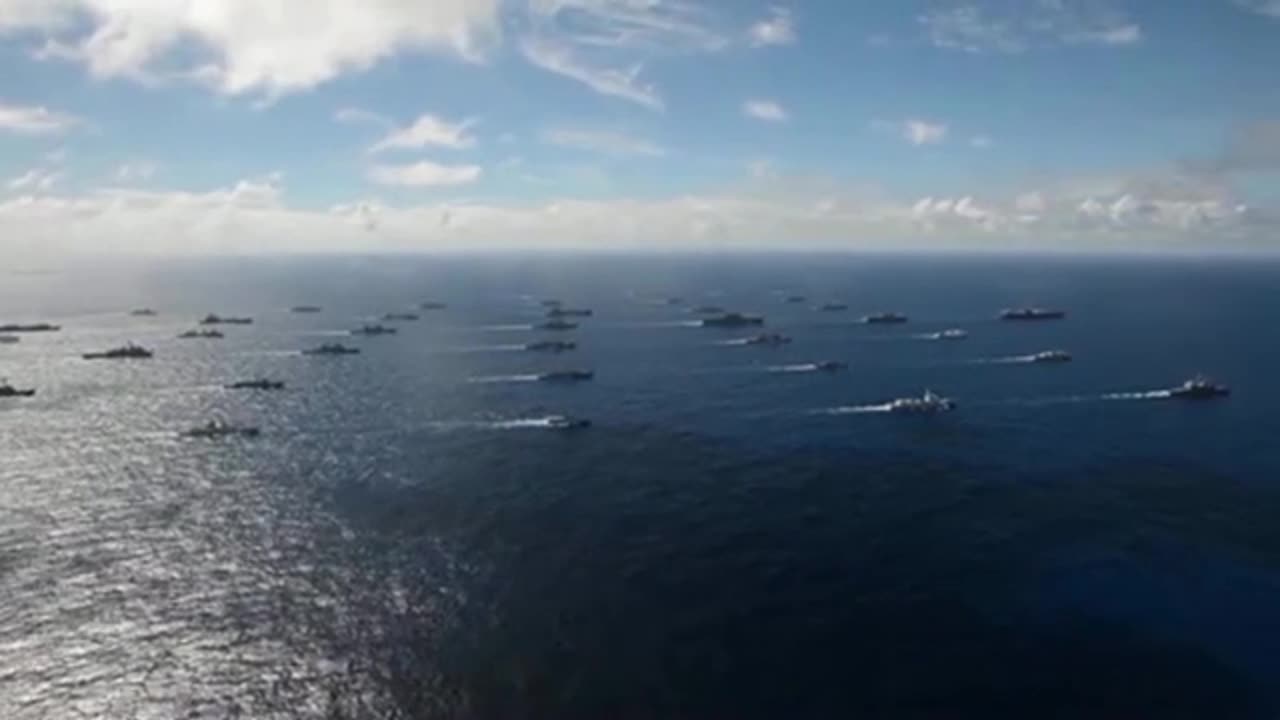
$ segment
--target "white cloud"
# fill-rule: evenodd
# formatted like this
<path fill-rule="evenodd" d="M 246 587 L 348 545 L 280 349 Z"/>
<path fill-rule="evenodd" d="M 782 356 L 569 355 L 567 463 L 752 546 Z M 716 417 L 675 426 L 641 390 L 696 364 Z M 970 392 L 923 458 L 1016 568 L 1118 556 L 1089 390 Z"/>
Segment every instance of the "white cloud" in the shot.
<path fill-rule="evenodd" d="M 261 253 L 500 248 L 642 248 L 669 251 L 786 247 L 792 249 L 1058 249 L 1062 250 L 1275 248 L 1280 232 L 1280 216 L 1247 207 L 1225 190 L 1184 175 L 1086 180 L 1025 190 L 1009 196 L 974 193 L 912 199 L 894 198 L 872 188 L 807 178 L 769 176 L 720 190 L 647 199 L 615 198 L 588 201 L 556 198 L 501 204 L 473 201 L 392 206 L 367 198 L 324 209 L 304 209 L 288 205 L 277 178 L 246 179 L 230 187 L 203 192 L 104 190 L 69 196 L 27 194 L 0 202 L 0 236 L 6 237 L 6 257 L 42 254 L 60 258 L 73 251 Z"/>
<path fill-rule="evenodd" d="M 347 71 L 360 71 L 399 51 L 439 52 L 477 61 L 500 34 L 500 0 L 432 0 L 423 3 L 400 0 L 228 0 L 185 2 L 162 0 L 25 0 L 0 3 L 0 28 L 43 32 L 49 38 L 43 56 L 82 62 L 96 77 L 124 77 L 142 80 L 183 79 L 203 82 L 228 95 L 259 93 L 271 97 L 315 87 Z"/>
<path fill-rule="evenodd" d="M 9 105 L 0 100 L 0 132 L 8 132 L 27 135 L 48 135 L 64 133 L 81 124 L 82 120 L 72 115 L 51 110 L 42 106 Z"/>
<path fill-rule="evenodd" d="M 743 113 L 749 117 L 768 122 L 785 122 L 789 117 L 787 111 L 777 102 L 769 100 L 751 100 L 744 103 L 742 109 Z"/>
<path fill-rule="evenodd" d="M 774 6 L 771 10 L 771 16 L 752 25 L 749 31 L 749 41 L 752 47 L 759 47 L 789 45 L 794 43 L 796 39 L 792 17 L 788 9 Z"/>
<path fill-rule="evenodd" d="M 543 142 L 557 146 L 616 156 L 661 156 L 665 154 L 665 149 L 652 141 L 613 131 L 572 128 L 558 128 L 545 131 L 542 135 Z"/>
<path fill-rule="evenodd" d="M 777 173 L 772 162 L 767 159 L 756 159 L 748 162 L 746 167 L 748 175 L 755 180 L 763 180 L 775 178 Z"/>
<path fill-rule="evenodd" d="M 116 169 L 115 178 L 118 182 L 126 183 L 143 181 L 144 182 L 152 179 L 159 169 L 157 164 L 149 161 L 142 160 L 123 164 Z"/>
<path fill-rule="evenodd" d="M 949 127 L 944 123 L 912 118 L 897 122 L 876 121 L 872 123 L 873 128 L 885 132 L 896 134 L 911 144 L 918 146 L 944 143 L 949 133 Z"/>
<path fill-rule="evenodd" d="M 39 168 L 35 168 L 7 182 L 8 189 L 12 191 L 38 192 L 43 193 L 52 190 L 61 177 L 60 173 Z"/>
<path fill-rule="evenodd" d="M 677 55 L 715 52 L 729 46 L 726 37 L 715 29 L 716 19 L 698 5 L 680 0 L 529 0 L 528 28 L 520 43 L 523 56 L 535 66 L 581 83 L 600 94 L 627 100 L 657 110 L 664 106 L 657 87 L 640 79 L 644 64 L 656 58 Z"/>
<path fill-rule="evenodd" d="M 369 149 L 370 154 L 393 150 L 419 149 L 427 147 L 439 147 L 451 149 L 466 149 L 475 145 L 475 138 L 466 132 L 474 124 L 473 120 L 451 122 L 430 114 L 423 114 L 409 126 L 393 130 Z"/>
<path fill-rule="evenodd" d="M 475 165 L 443 165 L 428 161 L 420 161 L 415 163 L 402 165 L 375 165 L 368 169 L 368 178 L 373 182 L 385 185 L 415 187 L 455 186 L 470 184 L 478 180 L 482 174 L 482 168 Z"/>
<path fill-rule="evenodd" d="M 1247 10 L 1267 16 L 1275 18 L 1280 18 L 1280 0 L 1235 0 L 1235 4 L 1240 7 Z"/>
<path fill-rule="evenodd" d="M 389 130 L 394 127 L 394 122 L 383 115 L 359 108 L 348 107 L 339 109 L 334 115 L 334 120 L 342 124 L 355 125 L 365 124 Z"/>
<path fill-rule="evenodd" d="M 1081 45 L 1123 46 L 1139 43 L 1142 38 L 1141 27 L 1127 18 L 1122 12 L 1106 7 L 1106 3 L 1088 2 L 1081 0 L 991 0 L 981 5 L 968 3 L 932 9 L 917 18 L 927 41 L 936 47 L 975 53 L 1020 53 L 1038 47 Z"/>
<path fill-rule="evenodd" d="M 577 57 L 572 47 L 542 38 L 530 37 L 524 40 L 521 47 L 526 59 L 531 63 L 543 69 L 580 82 L 600 94 L 624 99 L 660 111 L 664 104 L 655 87 L 639 80 L 643 65 L 636 64 L 628 68 L 615 68 L 594 66 L 586 63 Z"/>

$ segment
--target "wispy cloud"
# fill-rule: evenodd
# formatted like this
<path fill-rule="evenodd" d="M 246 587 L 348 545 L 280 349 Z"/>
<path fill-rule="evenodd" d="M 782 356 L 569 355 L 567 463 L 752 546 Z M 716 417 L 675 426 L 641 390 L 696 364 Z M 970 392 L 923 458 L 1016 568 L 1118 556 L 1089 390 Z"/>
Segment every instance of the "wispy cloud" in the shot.
<path fill-rule="evenodd" d="M 663 147 L 648 140 L 617 132 L 585 129 L 559 128 L 545 131 L 542 135 L 542 140 L 546 143 L 562 147 L 615 156 L 646 156 L 655 157 L 664 155 L 666 151 Z"/>
<path fill-rule="evenodd" d="M 1022 0 L 997 0 L 988 4 L 961 4 L 933 9 L 917 18 L 928 42 L 939 48 L 976 53 L 1021 53 L 1037 47 L 1069 45 L 1122 46 L 1136 44 L 1142 40 L 1142 28 L 1121 12 L 1096 3 L 1085 3 L 1080 0 L 1039 0 L 1033 3 Z"/>
<path fill-rule="evenodd" d="M 8 189 L 13 191 L 36 192 L 49 192 L 61 178 L 61 173 L 40 168 L 34 168 L 17 177 L 13 178 L 7 182 Z"/>
<path fill-rule="evenodd" d="M 159 169 L 157 164 L 149 161 L 137 161 L 120 165 L 115 172 L 115 179 L 120 182 L 128 182 L 147 181 L 153 178 Z"/>
<path fill-rule="evenodd" d="M 1234 0 L 1235 4 L 1244 9 L 1270 17 L 1276 18 L 1280 18 L 1280 0 Z"/>
<path fill-rule="evenodd" d="M 526 59 L 535 66 L 581 83 L 598 93 L 627 100 L 660 111 L 665 104 L 655 87 L 638 79 L 643 65 L 637 64 L 625 69 L 598 66 L 586 63 L 578 57 L 571 46 L 543 38 L 528 37 L 522 42 L 521 49 Z"/>
<path fill-rule="evenodd" d="M 791 12 L 787 9 L 782 7 L 773 7 L 771 11 L 770 17 L 761 20 L 752 25 L 748 32 L 749 42 L 752 47 L 780 46 L 793 44 L 796 40 L 796 36 Z"/>
<path fill-rule="evenodd" d="M 976 135 L 970 138 L 969 143 L 971 147 L 982 149 L 990 148 L 993 144 L 993 141 L 988 135 Z"/>
<path fill-rule="evenodd" d="M 915 118 L 911 118 L 897 122 L 879 120 L 872 122 L 872 128 L 877 131 L 896 135 L 911 144 L 917 146 L 940 144 L 946 141 L 949 134 L 949 126 L 945 123 Z"/>
<path fill-rule="evenodd" d="M 428 161 L 420 161 L 412 164 L 396 165 L 375 165 L 369 168 L 367 176 L 373 182 L 385 185 L 415 187 L 454 186 L 470 184 L 479 180 L 482 174 L 482 168 L 475 165 L 443 165 Z"/>
<path fill-rule="evenodd" d="M 0 101 L 0 132 L 8 132 L 29 135 L 48 135 L 64 133 L 83 123 L 80 119 L 70 114 L 54 111 L 42 106 L 32 106 L 12 105 Z"/>
<path fill-rule="evenodd" d="M 1216 174 L 1280 171 L 1280 120 L 1251 123 L 1235 128 L 1230 134 L 1224 147 L 1214 157 L 1193 161 L 1189 164 L 1195 171 Z"/>
<path fill-rule="evenodd" d="M 423 114 L 408 126 L 393 130 L 369 149 L 369 153 L 377 153 L 393 150 L 404 150 L 421 149 L 427 147 L 438 147 L 458 150 L 473 147 L 476 143 L 475 138 L 467 132 L 474 123 L 473 119 L 451 122 L 431 114 Z"/>
<path fill-rule="evenodd" d="M 351 125 L 368 125 L 388 130 L 394 127 L 394 122 L 385 116 L 377 113 L 359 108 L 348 107 L 340 109 L 334 113 L 334 120 L 339 123 Z"/>
<path fill-rule="evenodd" d="M 757 100 L 748 100 L 743 104 L 742 111 L 746 116 L 763 121 L 779 123 L 789 119 L 789 113 L 778 103 L 771 100 Z"/>
<path fill-rule="evenodd" d="M 529 3 L 528 27 L 520 42 L 521 53 L 533 65 L 578 82 L 603 95 L 624 99 L 656 110 L 664 107 L 658 88 L 640 79 L 645 62 L 657 57 L 715 52 L 729 46 L 729 40 L 718 28 L 717 18 L 698 4 L 678 0 L 533 0 Z"/>

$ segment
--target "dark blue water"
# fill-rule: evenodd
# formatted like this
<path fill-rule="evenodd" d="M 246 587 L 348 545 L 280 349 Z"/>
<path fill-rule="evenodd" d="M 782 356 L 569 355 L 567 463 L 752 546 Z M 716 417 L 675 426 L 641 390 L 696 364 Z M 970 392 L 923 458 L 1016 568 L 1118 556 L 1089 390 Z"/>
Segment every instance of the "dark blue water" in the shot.
<path fill-rule="evenodd" d="M 0 322 L 52 320 L 65 329 L 0 346 L 0 377 L 40 390 L 35 398 L 0 402 L 0 717 L 398 718 L 1273 717 L 1280 711 L 1280 457 L 1275 410 L 1280 404 L 1280 263 L 1235 260 L 745 256 L 737 257 L 482 256 L 429 258 L 290 258 L 84 263 L 11 272 L 0 279 Z M 731 344 L 752 332 L 692 328 L 688 307 L 702 303 L 762 314 L 794 343 L 776 350 Z M 521 352 L 548 297 L 596 310 L 571 334 L 580 349 L 555 357 Z M 450 303 L 389 337 L 348 338 L 337 333 L 428 299 Z M 929 388 L 958 400 L 957 412 L 927 419 L 876 412 L 884 402 Z M 1157 392 L 1200 371 L 1232 386 L 1231 399 L 1182 403 Z M 262 427 L 255 441 L 197 442 L 176 433 L 214 417 Z M 175 340 L 208 311 L 256 317 L 221 340 Z M 78 356 L 132 339 L 157 351 L 146 363 L 88 363 Z M 1000 323 L 998 309 L 1027 303 L 1068 309 L 1064 322 Z M 527 381 L 531 374 L 568 368 L 595 369 L 595 381 L 569 386 Z M 259 375 L 288 382 L 282 393 L 231 393 L 222 384 Z M 305 358 L 296 351 L 336 339 L 363 348 L 356 358 Z M 545 427 L 549 415 L 586 416 L 595 426 L 570 434 Z M 1065 366 L 1018 362 L 1026 354 L 1060 347 L 1075 357 Z M 904 326 L 863 326 L 856 318 L 878 310 L 908 313 Z M 828 359 L 849 362 L 845 373 L 805 372 L 804 365 Z M 927 334 L 953 326 L 970 331 L 965 341 L 928 341 Z M 320 315 L 287 313 L 300 303 L 323 305 Z M 816 312 L 815 304 L 847 302 L 849 312 Z M 155 307 L 157 318 L 129 317 L 137 306 Z"/>

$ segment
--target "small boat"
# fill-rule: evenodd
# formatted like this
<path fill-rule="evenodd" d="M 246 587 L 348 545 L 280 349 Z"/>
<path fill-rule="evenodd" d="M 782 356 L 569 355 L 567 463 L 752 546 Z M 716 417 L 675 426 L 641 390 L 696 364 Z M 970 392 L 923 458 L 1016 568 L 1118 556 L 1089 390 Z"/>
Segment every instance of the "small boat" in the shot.
<path fill-rule="evenodd" d="M 12 344 L 20 342 L 20 338 L 18 336 L 10 335 L 0 335 L 0 344 Z"/>
<path fill-rule="evenodd" d="M 1019 308 L 1005 309 L 1000 312 L 999 317 L 1004 320 L 1019 321 L 1056 320 L 1065 318 L 1066 314 L 1065 311 L 1040 308 L 1036 307 Z"/>
<path fill-rule="evenodd" d="M 953 328 L 930 334 L 928 338 L 932 340 L 961 340 L 968 338 L 968 332 L 962 329 Z"/>
<path fill-rule="evenodd" d="M 300 305 L 292 307 L 290 311 L 297 314 L 313 314 L 322 312 L 322 308 L 314 305 Z"/>
<path fill-rule="evenodd" d="M 671 306 L 682 305 L 684 302 L 684 298 L 676 296 L 672 296 L 665 299 L 665 304 Z"/>
<path fill-rule="evenodd" d="M 705 319 L 701 321 L 702 327 L 719 328 L 731 328 L 751 326 L 759 326 L 764 325 L 765 320 L 762 316 L 749 315 L 733 312 L 729 312 L 719 316 Z"/>
<path fill-rule="evenodd" d="M 860 320 L 865 324 L 900 324 L 908 322 L 907 316 L 901 314 L 888 312 L 866 315 Z"/>
<path fill-rule="evenodd" d="M 552 318 L 577 317 L 589 317 L 593 315 L 593 311 L 589 309 L 578 309 L 559 307 L 554 307 L 547 311 L 547 317 Z"/>
<path fill-rule="evenodd" d="M 956 409 L 956 403 L 950 399 L 942 397 L 927 389 L 922 397 L 913 397 L 896 399 L 889 403 L 887 407 L 890 412 L 905 414 L 939 414 Z"/>
<path fill-rule="evenodd" d="M 562 416 L 554 416 L 548 420 L 548 427 L 558 430 L 578 430 L 592 427 L 591 421 L 583 418 L 577 418 Z"/>
<path fill-rule="evenodd" d="M 224 337 L 223 333 L 217 330 L 211 329 L 193 329 L 185 332 L 176 337 L 180 339 L 220 339 Z"/>
<path fill-rule="evenodd" d="M 792 295 L 785 298 L 783 302 L 790 304 L 800 304 L 806 302 L 806 298 L 801 295 Z"/>
<path fill-rule="evenodd" d="M 575 382 L 592 380 L 594 377 L 594 371 L 584 370 L 566 370 L 564 371 L 555 371 L 544 373 L 538 376 L 538 380 L 546 382 Z"/>
<path fill-rule="evenodd" d="M 843 303 L 836 303 L 826 303 L 818 307 L 818 311 L 829 312 L 842 312 L 848 310 L 848 305 Z"/>
<path fill-rule="evenodd" d="M 1073 358 L 1068 352 L 1061 350 L 1049 350 L 1036 353 L 1030 356 L 1030 361 L 1034 363 L 1046 363 L 1053 364 L 1070 362 Z"/>
<path fill-rule="evenodd" d="M 252 437 L 256 437 L 261 433 L 257 427 L 233 425 L 219 420 L 212 420 L 204 425 L 190 429 L 182 433 L 183 437 L 196 438 Z"/>
<path fill-rule="evenodd" d="M 848 365 L 846 362 L 838 361 L 824 361 L 813 364 L 814 370 L 822 372 L 840 372 L 848 369 Z"/>
<path fill-rule="evenodd" d="M 307 349 L 302 351 L 302 355 L 353 355 L 361 353 L 359 349 L 345 346 L 339 343 L 330 343 L 328 344 L 323 344 L 315 348 Z"/>
<path fill-rule="evenodd" d="M 1197 376 L 1168 391 L 1171 397 L 1175 398 L 1197 400 L 1211 399 L 1230 396 L 1231 390 L 1227 386 L 1213 382 L 1202 376 Z"/>
<path fill-rule="evenodd" d="M 86 360 L 121 359 L 147 359 L 153 357 L 153 352 L 133 343 L 129 343 L 123 346 L 100 352 L 92 352 L 83 354 L 82 358 Z"/>
<path fill-rule="evenodd" d="M 565 331 L 577 329 L 579 324 L 559 319 L 552 319 L 537 326 L 537 329 L 556 331 Z"/>
<path fill-rule="evenodd" d="M 10 324 L 0 325 L 0 333 L 26 333 L 49 332 L 56 332 L 61 330 L 60 326 L 54 325 L 47 323 L 35 323 L 33 324 Z"/>
<path fill-rule="evenodd" d="M 248 325 L 253 323 L 253 319 L 248 317 L 224 317 L 210 313 L 200 320 L 200 325 L 216 325 L 220 324 L 235 325 Z"/>
<path fill-rule="evenodd" d="M 548 340 L 546 341 L 539 341 L 530 343 L 524 346 L 524 350 L 538 352 L 550 352 L 557 353 L 575 350 L 577 346 L 575 342 L 569 341 Z"/>
<path fill-rule="evenodd" d="M 761 346 L 776 347 L 787 344 L 792 342 L 791 338 L 777 333 L 767 333 L 765 334 L 757 335 L 746 339 L 743 344 L 750 346 Z"/>
<path fill-rule="evenodd" d="M 445 302 L 432 301 L 420 302 L 419 309 L 430 311 L 446 310 L 448 306 Z"/>
<path fill-rule="evenodd" d="M 357 329 L 350 331 L 350 335 L 378 336 L 381 335 L 390 335 L 398 333 L 396 329 L 377 324 L 371 325 L 365 325 Z"/>
<path fill-rule="evenodd" d="M 31 397 L 35 395 L 36 389 L 19 389 L 11 385 L 6 380 L 0 380 L 0 398 L 25 397 Z"/>
<path fill-rule="evenodd" d="M 385 321 L 402 322 L 410 322 L 419 320 L 420 316 L 414 313 L 400 312 L 398 313 L 394 312 L 385 314 L 383 318 Z"/>
<path fill-rule="evenodd" d="M 226 385 L 226 389 L 237 390 L 243 389 L 260 390 L 279 390 L 285 387 L 284 381 L 276 381 L 264 379 L 251 380 L 239 381 Z"/>
<path fill-rule="evenodd" d="M 137 317 L 152 317 L 157 315 L 157 313 L 154 309 L 148 308 L 141 308 L 130 311 L 130 315 Z"/>

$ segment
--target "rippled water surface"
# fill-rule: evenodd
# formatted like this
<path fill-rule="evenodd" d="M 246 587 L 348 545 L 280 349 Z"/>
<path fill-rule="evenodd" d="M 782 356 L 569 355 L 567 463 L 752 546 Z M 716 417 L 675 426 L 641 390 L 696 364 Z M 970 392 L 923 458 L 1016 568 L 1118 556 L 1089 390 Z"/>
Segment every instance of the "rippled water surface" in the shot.
<path fill-rule="evenodd" d="M 0 276 L 0 322 L 55 321 L 64 329 L 0 346 L 0 375 L 37 396 L 0 400 L 0 718 L 222 718 L 1273 717 L 1280 712 L 1280 459 L 1275 408 L 1280 405 L 1280 264 L 1223 260 L 1094 260 L 986 258 L 486 257 L 137 261 L 10 269 Z M 697 328 L 691 306 L 711 304 L 763 315 L 793 342 L 774 349 L 738 342 L 754 332 Z M 912 418 L 881 412 L 887 402 L 931 388 L 957 400 L 960 409 L 944 417 Z M 1180 403 L 1160 391 L 1201 370 L 1234 387 L 1229 400 Z M 431 299 L 449 303 L 384 337 L 349 337 L 345 331 Z M 573 332 L 538 331 L 546 297 L 596 311 Z M 220 340 L 175 338 L 207 312 L 255 317 Z M 214 418 L 261 428 L 259 438 L 196 440 L 179 433 Z M 1000 323 L 995 311 L 1023 303 L 1067 308 L 1064 322 Z M 132 340 L 156 350 L 151 361 L 89 362 L 79 356 Z M 362 348 L 358 357 L 304 357 L 299 350 L 335 340 Z M 226 391 L 225 383 L 259 376 L 287 382 L 280 392 Z M 523 344 L 548 337 L 578 342 L 572 353 L 529 354 Z M 858 316 L 886 310 L 910 315 L 904 326 L 864 326 Z M 540 372 L 595 369 L 591 382 L 542 383 Z M 1024 360 L 1049 348 L 1071 351 L 1073 363 L 1041 366 Z M 551 416 L 589 417 L 591 429 L 556 431 Z M 965 340 L 932 339 L 953 326 L 970 332 Z M 820 372 L 815 362 L 846 361 L 846 371 Z M 298 303 L 324 306 L 318 314 L 289 313 Z M 826 302 L 848 303 L 848 312 L 817 311 Z"/>

